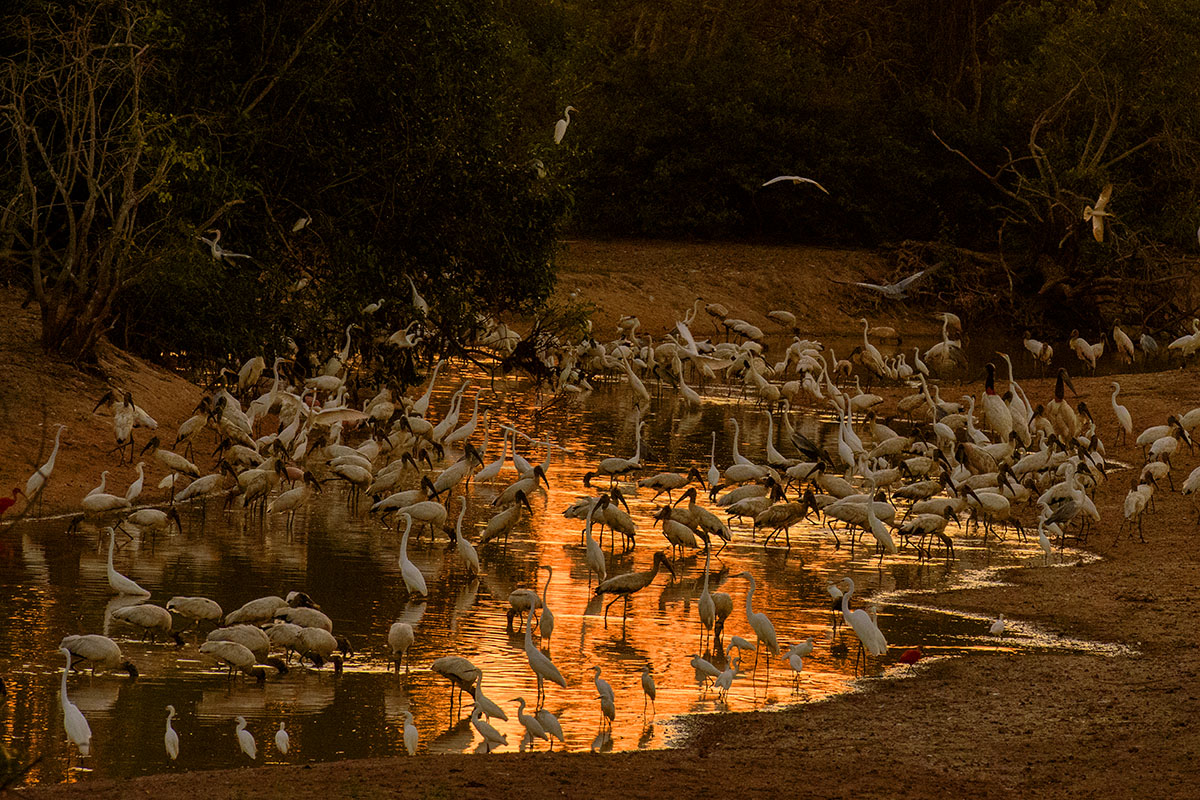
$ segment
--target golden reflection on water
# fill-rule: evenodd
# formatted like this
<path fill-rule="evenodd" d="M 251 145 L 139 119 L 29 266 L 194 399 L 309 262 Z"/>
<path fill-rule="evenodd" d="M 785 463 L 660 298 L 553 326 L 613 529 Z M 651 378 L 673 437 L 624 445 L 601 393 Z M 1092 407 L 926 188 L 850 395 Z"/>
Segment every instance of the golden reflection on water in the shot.
<path fill-rule="evenodd" d="M 187 511 L 182 534 L 118 539 L 116 568 L 153 592 L 151 602 L 162 605 L 174 594 L 211 596 L 228 612 L 254 597 L 303 589 L 311 594 L 356 649 L 342 676 L 298 665 L 261 685 L 239 676 L 231 680 L 197 653 L 197 632 L 185 632 L 186 647 L 140 641 L 138 633 L 111 618 L 111 610 L 134 601 L 110 596 L 105 571 L 107 542 L 95 532 L 67 536 L 58 523 L 4 532 L 0 574 L 0 659 L 7 686 L 0 723 L 4 744 L 25 758 L 43 757 L 29 779 L 52 782 L 89 774 L 124 776 L 164 770 L 217 768 L 246 764 L 234 738 L 234 716 L 245 716 L 260 748 L 260 764 L 401 754 L 404 711 L 412 711 L 425 752 L 473 751 L 481 740 L 466 720 L 449 718 L 449 686 L 427 666 L 440 655 L 463 655 L 484 671 L 483 691 L 508 712 L 509 721 L 492 720 L 513 750 L 522 746 L 515 697 L 533 702 L 538 688 L 526 660 L 523 635 L 505 628 L 509 592 L 545 586 L 545 564 L 554 567 L 547 600 L 557 623 L 547 651 L 569 681 L 566 690 L 548 683 L 546 707 L 560 717 L 568 750 L 662 747 L 670 743 L 668 722 L 673 715 L 759 708 L 817 699 L 846 689 L 854 677 L 854 638 L 837 637 L 851 646 L 849 658 L 834 654 L 828 582 L 852 575 L 861 593 L 946 586 L 962 571 L 1032 559 L 1037 550 L 1011 541 L 984 547 L 960 540 L 958 562 L 918 562 L 911 552 L 880 560 L 864 545 L 836 550 L 828 530 L 812 524 L 793 529 L 791 549 L 762 547 L 746 525 L 734 525 L 735 541 L 713 559 L 710 591 L 728 591 L 735 605 L 724 634 L 755 639 L 744 617 L 745 569 L 758 581 L 753 606 L 771 616 L 783 649 L 812 636 L 817 641 L 794 690 L 792 671 L 780 656 L 754 665 L 749 652 L 726 697 L 702 689 L 689 661 L 701 649 L 697 603 L 703 579 L 704 554 L 691 552 L 674 561 L 676 580 L 662 572 L 623 609 L 618 600 L 604 623 L 600 601 L 592 595 L 581 539 L 582 522 L 563 518 L 562 511 L 586 492 L 581 477 L 605 456 L 633 454 L 635 418 L 628 393 L 607 388 L 533 422 L 531 394 L 515 383 L 498 385 L 486 462 L 498 456 L 500 421 L 566 448 L 550 451 L 550 488 L 531 497 L 533 509 L 503 543 L 480 547 L 483 575 L 472 579 L 445 536 L 413 535 L 408 552 L 430 585 L 429 598 L 409 598 L 398 570 L 399 532 L 351 509 L 336 484 L 298 514 L 290 532 L 281 517 L 261 521 L 211 505 L 206 516 Z M 742 422 L 742 452 L 762 454 L 766 413 L 730 398 L 708 404 L 698 413 L 675 413 L 673 393 L 665 392 L 647 420 L 640 477 L 709 463 L 712 430 L 718 431 L 717 464 L 730 464 L 734 415 Z M 143 675 L 133 682 L 122 674 L 72 675 L 69 693 L 93 727 L 93 755 L 82 760 L 68 750 L 57 695 L 61 664 L 57 642 L 68 633 L 103 632 L 115 637 Z M 895 650 L 918 644 L 950 652 L 990 645 L 983 622 L 883 606 L 879 621 Z M 669 547 L 651 518 L 657 504 L 648 492 L 622 483 L 637 529 L 637 548 L 610 554 L 608 575 L 651 568 L 654 552 Z M 490 503 L 515 474 L 510 463 L 496 483 L 471 487 L 464 528 L 473 542 L 496 509 Z M 401 618 L 416 628 L 408 675 L 393 673 L 386 642 L 388 626 Z M 615 691 L 617 712 L 611 734 L 604 734 L 592 673 L 596 665 Z M 182 752 L 177 763 L 167 762 L 162 743 L 167 703 L 175 705 Z M 650 664 L 657 687 L 656 713 L 643 715 L 642 666 Z M 438 420 L 458 380 L 441 377 L 431 417 Z M 825 438 L 827 420 L 807 416 L 795 422 L 811 439 Z M 280 721 L 287 723 L 292 751 L 281 757 L 271 739 Z M 537 464 L 545 460 L 547 449 L 520 441 L 520 453 Z M 708 657 L 723 670 L 727 653 L 708 651 Z M 885 666 L 873 659 L 866 672 L 875 675 Z"/>

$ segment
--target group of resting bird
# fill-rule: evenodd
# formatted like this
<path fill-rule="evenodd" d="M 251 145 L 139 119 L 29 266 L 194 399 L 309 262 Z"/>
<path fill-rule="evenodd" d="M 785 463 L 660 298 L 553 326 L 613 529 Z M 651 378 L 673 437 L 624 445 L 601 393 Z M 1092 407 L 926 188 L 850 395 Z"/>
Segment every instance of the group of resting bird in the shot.
<path fill-rule="evenodd" d="M 1069 402 L 1070 376 L 1059 368 L 1053 397 L 1035 405 L 1016 380 L 1007 354 L 1007 387 L 1000 393 L 997 366 L 987 363 L 981 393 L 944 400 L 936 375 L 969 370 L 957 316 L 942 313 L 941 341 L 906 363 L 904 350 L 886 357 L 870 339 L 872 328 L 864 318 L 862 341 L 844 362 L 820 342 L 799 337 L 790 311 L 770 311 L 764 318 L 795 334 L 779 362 L 768 364 L 762 329 L 699 300 L 656 346 L 634 317 L 621 318 L 618 340 L 601 345 L 588 333 L 576 341 L 554 340 L 538 354 L 559 393 L 585 399 L 602 377 L 622 382 L 634 396 L 633 456 L 603 458 L 582 480 L 587 493 L 563 512 L 582 523 L 581 539 L 596 598 L 624 608 L 662 572 L 678 578 L 668 551 L 655 552 L 649 569 L 610 576 L 602 528 L 630 551 L 644 525 L 659 526 L 671 553 L 704 550 L 703 585 L 696 600 L 702 640 L 716 638 L 717 664 L 697 652 L 690 665 L 723 696 L 738 675 L 743 651 L 772 658 L 781 658 L 798 676 L 814 639 L 783 650 L 768 615 L 754 609 L 755 577 L 745 571 L 745 620 L 757 641 L 733 636 L 725 659 L 723 629 L 734 603 L 727 593 L 710 590 L 710 562 L 737 535 L 767 547 L 792 548 L 791 528 L 804 522 L 842 547 L 838 523 L 852 546 L 867 534 L 880 558 L 906 550 L 919 559 L 953 555 L 952 523 L 987 539 L 1013 529 L 1022 539 L 1035 527 L 1046 558 L 1070 536 L 1083 537 L 1100 516 L 1090 495 L 1108 473 L 1099 424 L 1086 404 Z M 532 440 L 514 424 L 501 424 L 499 456 L 492 447 L 488 392 L 463 379 L 438 421 L 429 414 L 442 361 L 433 364 L 423 390 L 411 397 L 388 385 L 356 403 L 352 323 L 344 344 L 310 377 L 292 384 L 287 356 L 276 358 L 268 381 L 264 358 L 252 358 L 209 394 L 179 427 L 171 450 L 155 435 L 144 444 L 167 498 L 165 508 L 139 506 L 148 462 L 137 463 L 137 480 L 123 493 L 108 492 L 107 472 L 82 500 L 75 523 L 93 523 L 107 536 L 109 586 L 119 594 L 148 598 L 152 594 L 114 569 L 115 544 L 130 526 L 152 535 L 182 524 L 178 506 L 223 501 L 227 513 L 287 515 L 288 526 L 315 494 L 341 484 L 353 509 L 370 497 L 369 515 L 386 528 L 402 522 L 398 566 L 410 599 L 428 596 L 426 577 L 407 555 L 424 530 L 445 535 L 471 576 L 487 568 L 488 548 L 503 548 L 550 478 L 555 442 Z M 112 615 L 145 635 L 182 643 L 176 621 L 214 626 L 198 649 L 202 655 L 258 681 L 287 672 L 291 656 L 340 671 L 354 651 L 305 592 L 255 599 L 228 614 L 211 598 L 176 596 L 160 606 L 145 601 L 117 609 Z M 706 402 L 705 385 L 749 398 L 742 417 L 766 419 L 767 435 L 760 458 L 744 454 L 739 420 L 733 415 L 732 463 L 718 468 L 715 431 L 707 470 L 701 463 L 642 477 L 644 417 L 658 401 L 692 413 Z M 525 656 L 539 686 L 533 715 L 519 697 L 518 717 L 528 739 L 564 738 L 557 717 L 545 709 L 545 682 L 568 685 L 546 648 L 555 627 L 545 590 L 518 589 L 509 596 L 508 626 L 522 616 Z M 1146 457 L 1124 505 L 1126 520 L 1142 534 L 1142 520 L 1163 480 L 1172 481 L 1170 457 L 1200 423 L 1199 407 L 1147 429 L 1136 438 Z M 453 654 L 435 659 L 429 667 L 475 700 L 470 720 L 489 748 L 507 741 L 487 720 L 507 714 L 483 695 L 481 669 Z M 886 656 L 889 647 L 873 612 L 849 607 L 855 583 L 849 577 L 829 586 L 837 610 L 868 656 Z M 69 666 L 138 672 L 111 638 L 88 633 L 62 639 Z M 128 391 L 113 390 L 96 408 L 109 405 L 120 458 L 133 457 L 136 428 L 160 429 Z M 85 756 L 91 739 L 83 716 L 69 701 L 64 670 L 62 700 L 67 734 Z M 863 374 L 914 389 L 896 400 L 891 428 L 884 420 L 885 397 L 862 390 Z M 386 633 L 387 650 L 398 671 L 417 635 L 410 622 L 398 621 Z M 496 486 L 487 521 L 475 531 L 464 527 L 465 514 L 484 483 Z M 818 441 L 798 431 L 792 417 L 806 404 L 832 420 Z M 62 431 L 59 426 L 50 459 L 30 477 L 23 494 L 33 504 L 52 473 Z M 632 514 L 625 496 L 640 489 L 669 497 L 649 515 Z M 488 322 L 480 343 L 502 356 L 514 347 L 507 328 Z M 612 688 L 593 667 L 602 718 L 610 724 L 616 714 Z M 215 467 L 204 473 L 192 459 L 206 435 L 217 443 Z M 1112 409 L 1121 436 L 1133 436 L 1133 424 L 1113 382 Z M 702 307 L 726 341 L 701 341 L 693 331 Z M 174 707 L 168 707 L 166 751 L 178 754 Z M 240 717 L 237 733 L 242 750 L 254 758 L 254 741 Z M 408 711 L 403 744 L 415 753 L 418 735 Z M 1048 348 L 1025 336 L 1032 358 L 1049 362 Z M 649 663 L 640 677 L 648 700 L 656 695 Z M 1200 485 L 1200 468 L 1181 485 L 1190 494 Z M 277 749 L 286 753 L 287 735 L 281 724 Z M 609 488 L 598 492 L 591 482 L 606 479 Z"/>

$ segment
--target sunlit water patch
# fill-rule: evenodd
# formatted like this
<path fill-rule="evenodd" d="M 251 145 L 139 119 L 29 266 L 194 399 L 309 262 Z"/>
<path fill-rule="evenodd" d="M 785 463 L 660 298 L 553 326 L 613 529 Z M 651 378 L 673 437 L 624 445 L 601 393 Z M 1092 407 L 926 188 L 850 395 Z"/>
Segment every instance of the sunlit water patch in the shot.
<path fill-rule="evenodd" d="M 4 743 L 25 758 L 43 757 L 30 776 L 37 781 L 227 767 L 249 763 L 237 746 L 234 717 L 245 716 L 259 745 L 259 763 L 302 762 L 403 754 L 404 711 L 413 713 L 423 752 L 474 752 L 482 743 L 466 714 L 450 716 L 450 686 L 428 667 L 438 656 L 463 655 L 483 671 L 483 691 L 510 716 L 490 722 L 508 737 L 504 750 L 523 747 L 515 697 L 535 701 L 538 686 L 527 664 L 524 634 L 505 625 L 509 593 L 518 588 L 542 589 L 552 566 L 547 600 L 557 622 L 547 651 L 568 680 L 566 689 L 548 683 L 545 707 L 560 717 L 569 751 L 668 746 L 665 722 L 680 714 L 777 707 L 847 691 L 858 675 L 881 675 L 908 646 L 941 656 L 983 649 L 1058 646 L 1023 636 L 989 637 L 987 621 L 889 600 L 901 593 L 942 590 L 1007 567 L 1045 562 L 1035 542 L 973 538 L 954 528 L 955 558 L 919 559 L 911 548 L 881 559 L 861 539 L 854 544 L 816 523 L 793 528 L 790 548 L 764 546 L 747 524 L 733 524 L 734 541 L 713 558 L 709 590 L 729 593 L 734 603 L 721 647 L 702 645 L 697 606 L 705 575 L 702 551 L 671 558 L 676 577 L 661 573 L 624 608 L 618 600 L 605 619 L 586 565 L 580 522 L 563 518 L 562 510 L 587 493 L 581 479 L 602 457 L 633 455 L 636 415 L 628 392 L 607 388 L 539 415 L 527 387 L 477 375 L 492 422 L 485 462 L 500 454 L 499 423 L 510 423 L 553 448 L 519 439 L 520 455 L 549 467 L 550 488 L 531 497 L 533 509 L 504 541 L 480 547 L 483 575 L 471 577 L 445 534 L 414 531 L 407 550 L 431 590 L 427 599 L 408 595 L 398 566 L 400 531 L 349 505 L 344 488 L 332 481 L 287 527 L 283 518 L 222 511 L 219 500 L 185 512 L 180 534 L 118 536 L 116 568 L 153 592 L 151 602 L 163 605 L 173 595 L 211 596 L 228 612 L 253 598 L 302 588 L 316 600 L 355 649 L 342 674 L 297 664 L 260 684 L 239 674 L 232 679 L 197 651 L 205 630 L 181 630 L 186 645 L 146 642 L 111 614 L 129 599 L 112 597 L 106 575 L 107 540 L 93 530 L 68 535 L 63 519 L 0 532 L 0 660 L 8 693 L 0 698 L 0 729 Z M 760 459 L 767 430 L 767 414 L 728 391 L 696 413 L 678 408 L 673 390 L 652 386 L 656 399 L 644 430 L 643 467 L 636 476 L 709 465 L 713 431 L 717 431 L 716 464 L 731 462 L 734 417 L 741 423 L 741 452 Z M 104 633 L 117 639 L 142 676 L 82 672 L 69 678 L 69 695 L 87 717 L 93 732 L 92 756 L 82 760 L 68 748 L 57 698 L 62 662 L 57 643 L 71 633 Z M 769 614 L 784 649 L 813 636 L 816 645 L 797 680 L 782 658 L 743 653 L 741 671 L 724 696 L 697 679 L 690 660 L 699 652 L 725 670 L 733 635 L 755 641 L 743 611 L 748 585 L 743 570 L 755 578 L 754 609 Z M 856 580 L 855 608 L 879 597 L 879 622 L 892 647 L 889 657 L 856 664 L 857 641 L 837 621 L 826 586 L 848 575 Z M 654 552 L 669 548 L 652 516 L 661 502 L 631 483 L 622 483 L 637 529 L 636 548 L 625 551 L 605 536 L 609 575 L 650 568 Z M 490 504 L 515 475 L 510 464 L 497 482 L 470 488 L 464 528 L 474 542 L 496 508 Z M 389 625 L 402 618 L 417 630 L 408 672 L 395 673 L 386 641 Z M 597 665 L 616 693 L 616 720 L 605 734 L 592 673 Z M 167 704 L 175 705 L 182 752 L 177 763 L 166 760 L 163 738 Z M 795 416 L 793 424 L 815 442 L 832 440 L 829 416 Z M 460 376 L 442 374 L 430 418 L 439 419 Z M 643 713 L 642 667 L 649 664 L 657 686 L 657 701 Z M 286 757 L 275 750 L 271 737 L 282 721 L 292 742 Z M 1077 554 L 1056 552 L 1051 561 L 1076 560 Z M 457 496 L 449 502 L 451 525 L 460 506 Z"/>

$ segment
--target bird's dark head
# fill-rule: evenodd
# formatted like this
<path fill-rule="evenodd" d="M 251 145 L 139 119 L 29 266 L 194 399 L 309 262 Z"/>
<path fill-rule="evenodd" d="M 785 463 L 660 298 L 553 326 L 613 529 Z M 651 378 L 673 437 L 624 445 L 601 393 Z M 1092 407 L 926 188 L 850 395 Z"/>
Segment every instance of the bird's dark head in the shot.
<path fill-rule="evenodd" d="M 160 445 L 160 441 L 158 436 L 152 436 L 140 452 L 142 455 L 148 451 L 156 450 Z"/>
<path fill-rule="evenodd" d="M 525 492 L 519 489 L 514 496 L 515 503 L 523 505 L 532 514 L 532 507 Z"/>
<path fill-rule="evenodd" d="M 685 499 L 695 502 L 697 498 L 697 491 L 695 487 L 690 487 L 686 492 L 682 494 L 680 498 L 675 501 L 673 505 L 677 505 Z"/>
<path fill-rule="evenodd" d="M 543 469 L 539 464 L 533 468 L 533 472 L 535 479 L 539 479 L 549 488 L 548 479 Z"/>
<path fill-rule="evenodd" d="M 125 670 L 131 678 L 135 679 L 139 677 L 139 671 L 133 663 L 127 660 L 121 664 L 121 669 Z"/>
<path fill-rule="evenodd" d="M 98 401 L 93 410 L 93 414 L 104 405 L 113 401 L 115 396 L 113 391 L 110 388 Z"/>
<path fill-rule="evenodd" d="M 591 488 L 591 481 L 593 477 L 596 477 L 596 473 L 590 471 L 583 474 L 583 484 L 585 488 Z"/>
<path fill-rule="evenodd" d="M 265 663 L 276 668 L 277 674 L 284 675 L 288 673 L 289 669 L 287 665 L 283 660 L 276 656 L 270 656 L 265 661 Z"/>
<path fill-rule="evenodd" d="M 185 643 L 177 632 L 172 631 L 170 634 L 177 647 L 184 647 Z"/>

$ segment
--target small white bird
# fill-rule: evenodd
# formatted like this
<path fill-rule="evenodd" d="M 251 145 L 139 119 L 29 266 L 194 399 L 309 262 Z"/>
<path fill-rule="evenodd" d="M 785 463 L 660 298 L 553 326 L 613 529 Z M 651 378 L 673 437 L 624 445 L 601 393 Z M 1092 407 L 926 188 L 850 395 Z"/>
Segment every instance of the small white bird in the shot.
<path fill-rule="evenodd" d="M 285 728 L 285 723 L 281 721 L 274 737 L 275 744 L 277 749 L 281 755 L 286 755 L 290 745 L 290 738 Z"/>
<path fill-rule="evenodd" d="M 412 715 L 410 711 L 404 710 L 405 719 L 403 739 L 406 750 L 411 757 L 416 754 L 419 736 L 418 730 L 414 724 Z"/>
<path fill-rule="evenodd" d="M 1000 614 L 997 620 L 992 623 L 989 630 L 990 634 L 996 636 L 1003 636 L 1005 629 L 1005 621 L 1002 613 Z"/>
<path fill-rule="evenodd" d="M 602 717 L 602 724 L 607 723 L 610 727 L 615 718 L 615 696 L 614 691 L 609 683 L 600 677 L 602 669 L 600 666 L 594 666 L 594 683 L 598 692 L 601 707 Z"/>
<path fill-rule="evenodd" d="M 654 705 L 656 697 L 656 685 L 651 672 L 651 668 L 649 664 L 644 664 L 642 672 L 641 681 L 644 694 L 644 699 L 643 716 L 645 712 L 646 699 L 650 700 L 652 711 L 657 712 Z"/>
<path fill-rule="evenodd" d="M 238 716 L 236 719 L 237 724 L 236 729 L 236 733 L 240 748 L 245 753 L 253 760 L 256 759 L 257 749 L 255 741 L 252 734 L 246 730 L 247 722 L 244 717 Z"/>
<path fill-rule="evenodd" d="M 793 175 L 780 175 L 762 184 L 763 187 L 769 186 L 776 183 L 783 182 L 790 182 L 794 184 L 808 183 L 814 186 L 823 192 L 828 195 L 830 193 L 824 187 L 815 180 L 805 177 Z"/>
<path fill-rule="evenodd" d="M 173 761 L 177 759 L 179 752 L 179 737 L 172 725 L 172 720 L 177 713 L 173 705 L 166 705 L 167 715 L 164 739 L 165 748 L 169 759 Z"/>
<path fill-rule="evenodd" d="M 472 713 L 470 720 L 471 723 L 483 738 L 487 753 L 494 746 L 507 745 L 507 737 L 483 719 L 483 711 L 477 707 Z"/>

